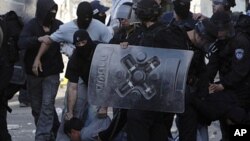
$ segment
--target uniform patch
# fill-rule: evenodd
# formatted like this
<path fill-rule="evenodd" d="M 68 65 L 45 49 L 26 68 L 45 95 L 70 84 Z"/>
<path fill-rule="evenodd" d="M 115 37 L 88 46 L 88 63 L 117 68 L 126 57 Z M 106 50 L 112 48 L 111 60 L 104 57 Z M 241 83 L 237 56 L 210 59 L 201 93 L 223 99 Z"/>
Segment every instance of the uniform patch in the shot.
<path fill-rule="evenodd" d="M 244 50 L 242 49 L 236 49 L 235 51 L 235 55 L 238 60 L 241 60 L 243 58 L 244 54 Z"/>

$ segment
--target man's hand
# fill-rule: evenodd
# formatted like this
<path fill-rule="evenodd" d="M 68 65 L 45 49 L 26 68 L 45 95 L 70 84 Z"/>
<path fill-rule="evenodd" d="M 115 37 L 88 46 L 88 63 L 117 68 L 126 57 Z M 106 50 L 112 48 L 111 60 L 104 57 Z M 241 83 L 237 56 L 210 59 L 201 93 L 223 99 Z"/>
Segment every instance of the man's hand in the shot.
<path fill-rule="evenodd" d="M 39 36 L 38 41 L 42 43 L 49 44 L 52 42 L 49 35 L 45 35 L 40 37 Z"/>
<path fill-rule="evenodd" d="M 210 84 L 209 88 L 209 92 L 210 94 L 216 92 L 218 92 L 224 90 L 224 88 L 222 84 Z"/>
<path fill-rule="evenodd" d="M 64 119 L 67 120 L 71 120 L 69 119 L 73 118 L 73 114 L 70 112 L 66 112 L 68 113 L 65 113 Z"/>
<path fill-rule="evenodd" d="M 196 20 L 202 20 L 208 18 L 200 13 L 193 13 L 193 19 Z"/>
<path fill-rule="evenodd" d="M 37 57 L 34 61 L 32 68 L 32 72 L 37 76 L 39 75 L 39 71 L 42 72 L 43 70 L 42 69 L 42 65 L 40 59 L 37 59 Z"/>

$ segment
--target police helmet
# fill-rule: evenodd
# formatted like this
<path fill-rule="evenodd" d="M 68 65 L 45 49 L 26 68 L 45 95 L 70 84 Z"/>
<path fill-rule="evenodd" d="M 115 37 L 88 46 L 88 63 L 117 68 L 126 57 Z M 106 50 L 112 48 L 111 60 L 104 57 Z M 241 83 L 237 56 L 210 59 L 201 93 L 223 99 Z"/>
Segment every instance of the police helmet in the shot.
<path fill-rule="evenodd" d="M 195 28 L 196 34 L 197 32 L 201 40 L 198 41 L 200 42 L 196 42 L 196 48 L 197 48 L 205 52 L 206 53 L 210 53 L 217 49 L 215 49 L 215 45 L 218 40 L 217 38 L 218 34 L 218 31 L 215 25 L 208 19 L 204 19 L 196 23 Z"/>
<path fill-rule="evenodd" d="M 181 18 L 184 19 L 188 17 L 190 8 L 190 1 L 192 0 L 173 0 L 174 9 L 175 13 Z"/>
<path fill-rule="evenodd" d="M 219 32 L 220 31 L 226 31 L 227 33 L 227 37 L 231 37 L 235 35 L 235 32 L 232 20 L 231 21 L 231 17 L 227 12 L 221 11 L 219 12 L 217 12 L 212 15 L 211 19 L 210 19 L 213 24 L 215 24 Z"/>
<path fill-rule="evenodd" d="M 209 40 L 207 41 L 212 41 L 216 40 L 218 33 L 217 27 L 208 19 L 203 19 L 205 20 L 202 20 L 196 23 L 195 28 L 195 30 L 199 35 L 201 37 L 204 39 Z"/>
<path fill-rule="evenodd" d="M 160 5 L 154 0 L 142 0 L 138 2 L 135 9 L 135 13 L 138 19 L 140 19 L 142 21 L 157 21 L 157 20 L 161 14 L 162 13 L 162 9 Z"/>
<path fill-rule="evenodd" d="M 225 6 L 226 7 L 231 8 L 229 7 L 234 7 L 236 5 L 235 0 L 211 0 L 214 2 L 212 3 L 216 5 L 220 4 Z"/>
<path fill-rule="evenodd" d="M 133 5 L 133 3 L 131 2 L 126 2 L 124 3 L 118 8 L 116 13 L 115 16 L 116 19 L 128 19 L 130 24 L 139 23 L 139 21 L 136 17 L 135 12 Z"/>

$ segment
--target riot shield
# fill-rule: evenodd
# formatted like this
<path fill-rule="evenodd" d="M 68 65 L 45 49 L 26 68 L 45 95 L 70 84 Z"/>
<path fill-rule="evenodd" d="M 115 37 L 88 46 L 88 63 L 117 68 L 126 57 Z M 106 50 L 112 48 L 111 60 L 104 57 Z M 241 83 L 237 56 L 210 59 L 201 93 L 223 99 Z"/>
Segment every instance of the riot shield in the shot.
<path fill-rule="evenodd" d="M 130 46 L 123 50 L 120 45 L 104 44 L 99 44 L 96 49 L 93 58 L 89 77 L 88 96 L 90 104 L 101 106 L 108 106 L 116 108 L 133 109 L 137 109 L 153 111 L 158 111 L 178 113 L 184 112 L 184 99 L 186 80 L 189 67 L 193 55 L 193 51 L 189 51 L 170 49 L 165 49 L 135 46 Z"/>

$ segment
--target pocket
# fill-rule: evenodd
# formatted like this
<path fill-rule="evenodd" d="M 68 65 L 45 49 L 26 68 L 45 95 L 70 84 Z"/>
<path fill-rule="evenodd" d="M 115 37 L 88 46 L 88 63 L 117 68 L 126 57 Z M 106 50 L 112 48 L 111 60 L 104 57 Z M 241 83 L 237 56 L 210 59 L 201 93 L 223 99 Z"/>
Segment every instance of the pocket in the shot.
<path fill-rule="evenodd" d="M 15 84 L 21 85 L 25 84 L 27 76 L 25 70 L 24 71 L 24 67 L 23 63 L 19 62 L 16 62 L 14 65 L 14 70 L 11 78 L 10 83 Z"/>

